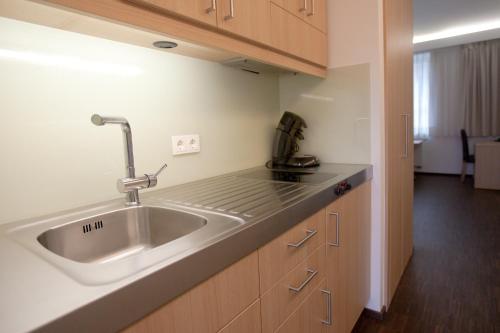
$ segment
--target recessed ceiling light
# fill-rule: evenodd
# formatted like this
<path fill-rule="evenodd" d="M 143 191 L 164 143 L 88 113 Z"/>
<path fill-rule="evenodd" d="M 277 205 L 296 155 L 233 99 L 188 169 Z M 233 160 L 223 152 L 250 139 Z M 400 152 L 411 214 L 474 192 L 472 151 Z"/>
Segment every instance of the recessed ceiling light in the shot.
<path fill-rule="evenodd" d="M 157 41 L 153 43 L 153 47 L 154 46 L 158 48 L 168 49 L 177 47 L 178 45 L 177 43 L 169 41 Z"/>
<path fill-rule="evenodd" d="M 413 39 L 413 43 L 416 44 L 436 40 L 454 37 L 496 29 L 500 29 L 500 19 L 495 21 L 481 22 L 476 24 L 466 25 L 454 27 L 433 33 L 422 35 L 416 35 Z"/>

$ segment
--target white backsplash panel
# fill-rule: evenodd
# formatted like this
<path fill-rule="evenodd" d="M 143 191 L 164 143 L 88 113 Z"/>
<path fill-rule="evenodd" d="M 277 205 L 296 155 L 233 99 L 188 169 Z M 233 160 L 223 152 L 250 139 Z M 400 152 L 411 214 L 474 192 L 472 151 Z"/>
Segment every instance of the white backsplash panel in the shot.
<path fill-rule="evenodd" d="M 327 78 L 324 80 L 298 74 L 281 75 L 280 80 L 280 105 L 282 111 L 291 111 L 303 117 L 309 127 L 304 130 L 305 141 L 300 142 L 300 153 L 312 154 L 318 156 L 322 162 L 353 163 L 371 163 L 370 148 L 370 68 L 368 64 L 364 64 L 339 68 L 329 69 Z"/>
<path fill-rule="evenodd" d="M 2 181 L 0 223 L 30 217 L 119 197 L 115 185 L 116 179 L 125 176 L 122 135 L 118 126 L 95 127 L 90 121 L 91 114 L 126 117 L 131 123 L 137 174 L 156 171 L 164 162 L 169 166 L 159 179 L 158 188 L 264 164 L 269 159 L 274 129 L 280 115 L 278 77 L 273 75 L 255 75 L 210 62 L 12 20 L 0 18 L 0 148 Z M 172 157 L 171 136 L 184 133 L 198 133 L 203 139 L 203 150 L 197 154 Z"/>

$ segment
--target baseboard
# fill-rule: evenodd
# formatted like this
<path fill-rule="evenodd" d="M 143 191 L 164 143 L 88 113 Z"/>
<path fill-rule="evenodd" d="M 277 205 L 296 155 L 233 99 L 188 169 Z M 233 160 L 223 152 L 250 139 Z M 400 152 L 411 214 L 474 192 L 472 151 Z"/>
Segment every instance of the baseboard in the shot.
<path fill-rule="evenodd" d="M 378 311 L 366 308 L 363 310 L 363 314 L 362 315 L 375 319 L 381 321 L 383 320 L 386 312 L 386 306 L 384 305 L 381 310 L 382 311 Z"/>

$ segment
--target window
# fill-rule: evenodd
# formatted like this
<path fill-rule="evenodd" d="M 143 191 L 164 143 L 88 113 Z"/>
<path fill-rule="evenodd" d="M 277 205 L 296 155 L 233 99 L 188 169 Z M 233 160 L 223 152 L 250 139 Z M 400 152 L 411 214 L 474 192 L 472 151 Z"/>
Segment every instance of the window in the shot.
<path fill-rule="evenodd" d="M 419 53 L 414 55 L 414 133 L 415 138 L 425 138 L 429 137 L 430 99 L 430 65 L 431 55 L 428 51 L 424 53 Z"/>

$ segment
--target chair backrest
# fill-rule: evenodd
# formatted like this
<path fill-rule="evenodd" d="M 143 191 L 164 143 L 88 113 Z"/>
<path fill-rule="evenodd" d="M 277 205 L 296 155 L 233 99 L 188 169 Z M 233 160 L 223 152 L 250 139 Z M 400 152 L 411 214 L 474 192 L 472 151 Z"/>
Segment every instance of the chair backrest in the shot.
<path fill-rule="evenodd" d="M 460 132 L 461 136 L 462 143 L 463 157 L 463 161 L 468 161 L 470 158 L 469 151 L 468 138 L 465 130 L 463 129 L 462 128 Z"/>

